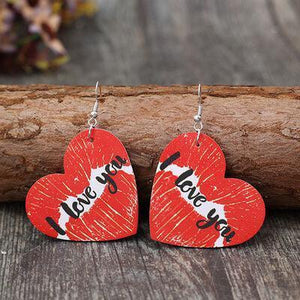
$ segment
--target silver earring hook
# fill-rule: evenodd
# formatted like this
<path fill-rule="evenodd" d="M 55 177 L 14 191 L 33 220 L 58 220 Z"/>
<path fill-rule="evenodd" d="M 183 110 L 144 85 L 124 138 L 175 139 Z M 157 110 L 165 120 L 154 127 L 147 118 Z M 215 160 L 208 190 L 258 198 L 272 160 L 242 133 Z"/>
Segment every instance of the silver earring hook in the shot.
<path fill-rule="evenodd" d="M 90 114 L 91 117 L 88 121 L 89 129 L 88 138 L 92 141 L 91 135 L 92 131 L 92 129 L 96 127 L 97 123 L 98 110 L 99 102 L 100 97 L 102 96 L 101 91 L 101 86 L 99 86 L 99 82 L 97 80 L 95 88 L 95 99 L 96 97 L 95 103 L 93 107 L 93 109 L 91 113 Z"/>
<path fill-rule="evenodd" d="M 201 91 L 202 93 L 201 88 L 201 84 L 199 84 L 198 87 L 198 113 L 197 115 L 201 116 L 202 112 L 202 106 Z"/>
<path fill-rule="evenodd" d="M 197 115 L 194 116 L 194 122 L 195 120 L 194 127 L 194 128 L 197 133 L 197 137 L 196 142 L 197 146 L 199 146 L 199 141 L 201 130 L 203 129 L 202 116 L 202 103 L 201 92 L 202 92 L 201 88 L 201 84 L 199 82 L 198 89 L 198 110 Z"/>

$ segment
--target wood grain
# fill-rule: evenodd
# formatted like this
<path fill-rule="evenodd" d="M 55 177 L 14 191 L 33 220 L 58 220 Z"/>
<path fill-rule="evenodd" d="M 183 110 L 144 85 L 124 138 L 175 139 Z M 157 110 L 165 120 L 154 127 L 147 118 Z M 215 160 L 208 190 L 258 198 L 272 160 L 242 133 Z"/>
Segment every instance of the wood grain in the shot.
<path fill-rule="evenodd" d="M 203 111 L 204 131 L 219 143 L 225 154 L 227 161 L 228 176 L 244 179 L 259 189 L 268 205 L 275 207 L 300 207 L 300 138 L 299 109 L 300 87 L 267 87 L 203 86 Z M 64 152 L 69 141 L 79 132 L 87 128 L 87 118 L 94 102 L 94 87 L 85 87 L 33 85 L 29 86 L 0 86 L 0 163 L 2 167 L 0 171 L 0 201 L 13 201 L 24 200 L 27 191 L 34 181 L 47 174 L 61 172 Z M 110 131 L 122 141 L 129 152 L 137 179 L 141 200 L 148 199 L 159 155 L 165 146 L 180 133 L 193 131 L 193 116 L 197 109 L 197 86 L 176 86 L 168 87 L 154 86 L 120 87 L 105 86 L 102 90 L 103 96 L 99 111 L 99 127 Z"/>
<path fill-rule="evenodd" d="M 248 1 L 232 0 L 228 1 L 220 0 L 201 1 L 197 0 L 126 0 L 96 0 L 99 4 L 99 12 L 92 18 L 83 18 L 59 32 L 59 37 L 69 52 L 70 62 L 53 72 L 14 75 L 0 74 L 0 84 L 28 84 L 32 83 L 86 85 L 93 85 L 96 80 L 108 85 L 127 85 L 150 84 L 168 85 L 176 83 L 185 84 L 197 84 L 195 83 L 238 85 L 244 84 L 261 85 L 275 85 L 284 86 L 299 85 L 300 71 L 300 9 L 299 0 L 254 0 Z"/>
<path fill-rule="evenodd" d="M 299 85 L 300 71 L 300 2 L 296 0 L 211 1 L 137 0 L 98 0 L 100 7 L 98 14 L 90 20 L 81 20 L 63 30 L 61 37 L 70 53 L 71 61 L 55 72 L 9 75 L 0 73 L 0 84 L 21 84 L 40 83 L 93 85 L 97 79 L 103 84 L 125 85 L 152 84 L 169 85 L 174 83 L 189 84 L 199 83 L 218 84 Z M 0 204 L 0 249 L 8 254 L 0 254 L 0 299 L 106 299 L 292 299 L 299 299 L 299 212 L 271 212 L 261 232 L 244 246 L 221 250 L 180 249 L 149 241 L 148 227 L 143 224 L 137 237 L 112 243 L 84 244 L 54 241 L 38 233 L 28 222 L 22 204 Z M 270 89 L 256 88 L 250 98 L 245 94 L 239 94 L 237 98 L 230 87 L 228 98 L 221 97 L 216 86 L 204 102 L 205 131 L 218 139 L 226 152 L 228 164 L 238 177 L 253 175 L 252 182 L 270 196 L 267 201 L 271 204 L 299 206 L 299 179 L 297 154 L 299 119 L 299 88 Z M 4 183 L 7 189 L 1 193 L 0 200 L 20 200 L 32 182 L 44 174 L 61 171 L 62 156 L 68 142 L 78 131 L 86 128 L 86 118 L 93 101 L 93 92 L 82 88 L 6 87 L 0 92 L 0 153 L 0 184 Z M 194 88 L 177 88 L 178 94 L 174 97 L 165 92 L 157 103 L 152 101 L 157 90 L 145 89 L 143 94 L 133 94 L 117 99 L 122 90 L 108 87 L 105 94 L 113 94 L 103 105 L 107 111 L 100 118 L 100 126 L 111 130 L 129 145 L 133 144 L 140 152 L 129 151 L 138 171 L 150 180 L 158 154 L 153 154 L 151 140 L 160 148 L 180 132 L 191 129 L 191 118 L 195 113 L 196 98 Z M 139 122 L 135 140 L 131 140 L 125 129 L 132 125 L 134 117 L 127 113 L 132 107 L 135 111 L 144 112 L 144 119 Z M 20 138 L 6 138 L 5 145 L 10 151 L 5 153 L 3 135 L 10 130 Z M 164 113 L 163 122 L 169 122 L 169 127 L 160 131 L 158 120 Z M 163 111 L 156 117 L 151 113 L 154 102 Z M 228 114 L 231 108 L 242 110 L 243 115 Z M 250 116 L 256 122 L 254 128 L 247 121 Z M 142 189 L 152 184 L 142 179 Z M 161 134 L 155 137 L 151 132 L 152 128 Z M 237 152 L 232 147 L 234 137 L 237 144 Z M 255 154 L 255 160 L 247 155 L 249 151 Z M 238 160 L 236 153 L 247 153 Z M 266 165 L 261 165 L 265 157 L 269 158 Z M 28 151 L 31 158 L 24 163 Z M 257 177 L 261 169 L 265 176 Z M 248 111 L 249 104 L 254 106 L 252 111 Z M 257 160 L 258 164 L 253 168 L 252 162 Z M 120 123 L 129 123 L 121 129 Z M 163 110 L 167 102 L 169 111 Z M 228 120 L 231 127 L 225 130 Z M 181 111 L 187 115 L 182 120 Z M 7 184 L 15 177 L 14 184 Z M 254 134 L 258 128 L 261 135 Z M 135 96 L 140 104 L 136 106 Z M 244 128 L 248 136 L 242 134 Z M 252 103 L 253 97 L 259 100 Z"/>
<path fill-rule="evenodd" d="M 0 254 L 0 299 L 213 299 L 298 299 L 300 294 L 299 283 L 300 254 L 299 249 L 299 212 L 272 212 L 267 219 L 261 231 L 251 240 L 244 245 L 220 250 L 206 249 L 191 249 L 168 246 L 150 240 L 147 223 L 143 223 L 136 237 L 119 241 L 99 243 L 78 243 L 53 240 L 39 233 L 27 220 L 22 204 L 0 204 L 0 249 L 4 254 Z"/>

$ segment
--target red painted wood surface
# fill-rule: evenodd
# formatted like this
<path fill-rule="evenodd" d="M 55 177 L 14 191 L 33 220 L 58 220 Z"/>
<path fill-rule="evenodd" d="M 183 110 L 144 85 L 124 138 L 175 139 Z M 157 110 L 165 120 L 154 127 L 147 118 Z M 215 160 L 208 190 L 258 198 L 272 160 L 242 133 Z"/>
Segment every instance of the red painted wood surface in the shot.
<path fill-rule="evenodd" d="M 26 200 L 26 209 L 29 219 L 36 228 L 45 234 L 60 239 L 80 241 L 102 241 L 119 239 L 135 234 L 137 230 L 138 210 L 137 193 L 135 179 L 129 157 L 122 143 L 113 135 L 107 131 L 94 128 L 92 132 L 93 142 L 88 139 L 88 131 L 81 132 L 70 142 L 64 157 L 64 174 L 52 174 L 41 178 L 29 190 Z"/>
<path fill-rule="evenodd" d="M 246 182 L 238 179 L 230 178 L 224 178 L 226 166 L 224 154 L 216 142 L 205 134 L 200 135 L 200 146 L 196 144 L 197 133 L 185 133 L 174 139 L 165 149 L 161 155 L 154 181 L 151 199 L 150 212 L 150 230 L 152 239 L 169 244 L 190 247 L 225 247 L 243 243 L 255 235 L 263 224 L 265 213 L 265 207 L 263 199 L 256 189 Z"/>

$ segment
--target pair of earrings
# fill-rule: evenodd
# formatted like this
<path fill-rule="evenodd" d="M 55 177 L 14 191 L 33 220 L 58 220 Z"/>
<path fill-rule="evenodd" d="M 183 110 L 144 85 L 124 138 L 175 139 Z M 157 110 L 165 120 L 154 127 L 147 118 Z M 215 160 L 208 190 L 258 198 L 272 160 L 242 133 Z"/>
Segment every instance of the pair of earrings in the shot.
<path fill-rule="evenodd" d="M 202 126 L 201 85 L 198 89 L 199 106 L 197 114 L 194 118 L 194 132 L 182 134 L 169 143 L 161 155 L 154 180 L 150 205 L 150 230 L 151 238 L 157 241 L 178 246 L 211 248 L 231 246 L 245 242 L 256 234 L 262 225 L 265 215 L 265 207 L 262 197 L 254 187 L 240 179 L 225 178 L 225 160 L 223 152 L 214 140 L 201 132 Z M 59 239 L 77 241 L 104 241 L 120 239 L 136 234 L 138 223 L 138 202 L 135 178 L 129 157 L 121 141 L 108 131 L 96 129 L 99 98 L 99 87 L 96 83 L 96 101 L 88 123 L 89 129 L 78 134 L 69 144 L 64 157 L 64 174 L 52 174 L 39 179 L 29 190 L 26 200 L 26 209 L 28 217 L 34 226 L 46 235 Z"/>

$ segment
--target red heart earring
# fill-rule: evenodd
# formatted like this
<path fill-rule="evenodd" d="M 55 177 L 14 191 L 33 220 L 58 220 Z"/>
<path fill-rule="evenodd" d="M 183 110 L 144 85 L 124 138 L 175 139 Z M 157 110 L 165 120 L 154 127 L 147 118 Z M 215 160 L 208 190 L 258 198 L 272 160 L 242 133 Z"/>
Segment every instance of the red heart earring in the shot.
<path fill-rule="evenodd" d="M 110 132 L 95 128 L 97 124 L 97 112 L 100 95 L 97 81 L 96 88 L 96 101 L 88 123 L 89 129 L 78 134 L 68 145 L 64 158 L 64 174 L 51 174 L 40 179 L 32 186 L 27 195 L 26 202 L 26 209 L 28 217 L 33 225 L 40 231 L 49 236 L 60 239 L 78 241 L 103 241 L 119 239 L 136 234 L 138 218 L 138 208 L 136 184 L 130 160 L 122 143 Z"/>
<path fill-rule="evenodd" d="M 198 92 L 199 104 L 198 113 L 194 118 L 195 123 L 194 127 L 196 132 L 182 134 L 169 143 L 161 155 L 154 180 L 150 206 L 150 233 L 153 240 L 178 246 L 212 248 L 217 247 L 225 247 L 240 244 L 248 240 L 258 232 L 263 223 L 265 215 L 265 207 L 263 199 L 257 190 L 249 184 L 241 180 L 232 178 L 225 178 L 225 157 L 219 145 L 210 137 L 201 133 L 202 127 L 201 85 L 199 83 Z"/>

